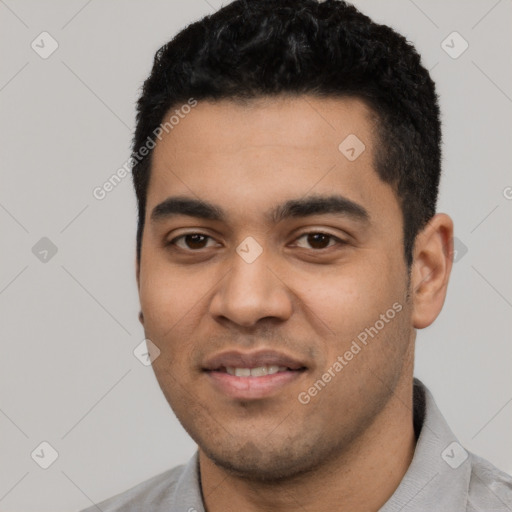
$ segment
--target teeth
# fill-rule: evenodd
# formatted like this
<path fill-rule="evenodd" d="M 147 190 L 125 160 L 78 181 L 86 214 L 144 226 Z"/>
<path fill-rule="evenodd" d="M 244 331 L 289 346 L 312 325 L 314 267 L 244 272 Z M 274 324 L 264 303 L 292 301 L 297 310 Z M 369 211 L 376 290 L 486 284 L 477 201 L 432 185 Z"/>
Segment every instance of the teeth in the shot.
<path fill-rule="evenodd" d="M 286 371 L 288 367 L 273 365 L 267 365 L 253 368 L 244 368 L 226 367 L 227 374 L 241 377 L 259 377 L 274 374 L 280 372 Z"/>
<path fill-rule="evenodd" d="M 264 376 L 268 374 L 268 370 L 267 366 L 263 366 L 259 367 L 253 368 L 250 370 L 250 375 L 253 376 L 257 377 Z"/>

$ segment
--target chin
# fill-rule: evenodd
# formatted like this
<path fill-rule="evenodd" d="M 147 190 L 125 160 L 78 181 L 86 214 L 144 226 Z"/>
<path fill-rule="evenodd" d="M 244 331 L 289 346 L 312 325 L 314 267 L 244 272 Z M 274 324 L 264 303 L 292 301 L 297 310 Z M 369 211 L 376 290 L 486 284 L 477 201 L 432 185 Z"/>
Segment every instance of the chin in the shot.
<path fill-rule="evenodd" d="M 296 478 L 313 470 L 320 461 L 315 461 L 310 450 L 306 450 L 303 455 L 289 449 L 273 450 L 268 445 L 260 448 L 250 440 L 238 449 L 230 448 L 221 452 L 202 447 L 203 452 L 218 466 L 237 477 L 254 481 L 273 483 Z"/>

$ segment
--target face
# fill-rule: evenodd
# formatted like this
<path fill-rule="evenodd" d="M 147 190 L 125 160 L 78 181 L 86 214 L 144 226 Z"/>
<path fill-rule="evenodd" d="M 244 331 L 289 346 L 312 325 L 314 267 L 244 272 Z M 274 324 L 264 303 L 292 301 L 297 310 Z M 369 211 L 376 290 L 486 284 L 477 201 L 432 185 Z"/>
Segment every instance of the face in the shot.
<path fill-rule="evenodd" d="M 243 105 L 229 101 L 201 102 L 157 143 L 153 156 L 140 263 L 137 274 L 145 335 L 161 350 L 153 365 L 160 387 L 181 423 L 205 454 L 218 465 L 242 475 L 265 479 L 280 478 L 307 471 L 333 456 L 342 454 L 388 403 L 402 376 L 411 370 L 410 348 L 413 343 L 412 308 L 407 299 L 408 277 L 403 251 L 401 208 L 391 187 L 379 179 L 373 164 L 375 143 L 373 116 L 363 102 L 355 99 L 324 99 L 306 97 L 262 99 Z"/>

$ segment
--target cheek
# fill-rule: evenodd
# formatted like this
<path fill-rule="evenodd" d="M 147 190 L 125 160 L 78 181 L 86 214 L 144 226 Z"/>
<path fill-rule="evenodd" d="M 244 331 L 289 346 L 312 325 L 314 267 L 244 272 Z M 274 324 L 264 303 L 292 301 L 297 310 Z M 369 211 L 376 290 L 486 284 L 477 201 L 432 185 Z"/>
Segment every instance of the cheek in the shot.
<path fill-rule="evenodd" d="M 208 292 L 216 281 L 210 278 L 212 273 L 206 274 L 189 270 L 177 269 L 168 264 L 150 263 L 141 272 L 139 296 L 141 307 L 144 317 L 144 329 L 146 337 L 152 340 L 160 350 L 160 356 L 153 362 L 156 372 L 160 367 L 168 369 L 172 368 L 174 372 L 180 373 L 185 364 L 194 358 L 195 342 L 198 335 L 198 328 L 204 318 Z"/>
<path fill-rule="evenodd" d="M 359 331 L 374 323 L 397 301 L 401 301 L 403 297 L 403 283 L 396 270 L 387 262 L 379 264 L 364 264 L 357 264 L 344 265 L 316 275 L 302 276 L 302 283 L 298 289 L 302 290 L 300 296 L 306 307 L 306 312 L 309 308 L 341 342 L 351 336 L 357 335 Z"/>
<path fill-rule="evenodd" d="M 194 278 L 192 273 L 186 273 L 181 269 L 177 269 L 165 262 L 160 261 L 156 258 L 151 259 L 149 254 L 147 263 L 141 267 L 139 297 L 145 321 L 145 328 L 161 335 L 186 316 L 188 311 L 192 309 L 204 293 L 200 286 L 200 281 Z"/>

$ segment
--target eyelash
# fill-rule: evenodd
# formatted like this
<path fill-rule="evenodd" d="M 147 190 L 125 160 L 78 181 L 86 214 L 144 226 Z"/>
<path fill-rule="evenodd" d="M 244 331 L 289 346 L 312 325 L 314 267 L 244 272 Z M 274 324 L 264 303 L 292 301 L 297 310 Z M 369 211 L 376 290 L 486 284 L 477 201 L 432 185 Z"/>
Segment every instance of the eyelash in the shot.
<path fill-rule="evenodd" d="M 199 235 L 205 237 L 209 239 L 213 239 L 212 237 L 203 233 L 197 232 L 189 232 L 191 233 L 186 233 L 174 238 L 165 244 L 167 246 L 174 246 L 183 251 L 192 253 L 193 252 L 198 253 L 207 248 L 196 249 L 198 250 L 190 249 L 186 249 L 176 246 L 175 242 L 180 239 L 184 238 L 188 236 Z M 345 241 L 329 233 L 321 231 L 308 231 L 300 234 L 295 240 L 296 241 L 308 235 L 320 234 L 328 237 L 333 240 L 337 242 L 338 245 L 342 246 L 348 244 Z M 320 252 L 325 251 L 335 246 L 337 244 L 334 244 L 322 249 L 310 249 L 314 252 Z"/>

